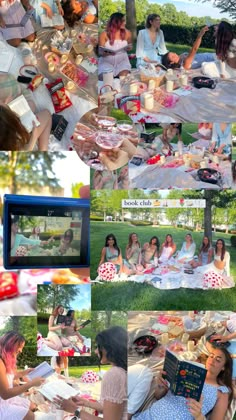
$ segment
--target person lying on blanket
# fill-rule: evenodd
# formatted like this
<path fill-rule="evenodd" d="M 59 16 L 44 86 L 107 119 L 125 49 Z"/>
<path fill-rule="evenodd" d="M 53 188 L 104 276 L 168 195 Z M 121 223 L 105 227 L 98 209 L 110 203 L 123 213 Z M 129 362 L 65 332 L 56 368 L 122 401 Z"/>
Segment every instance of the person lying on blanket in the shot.
<path fill-rule="evenodd" d="M 152 420 L 154 419 L 169 420 L 176 418 L 187 420 L 195 419 L 196 420 L 204 420 L 208 414 L 210 419 L 224 420 L 227 410 L 231 403 L 233 396 L 232 373 L 232 359 L 229 352 L 224 348 L 216 348 L 212 346 L 210 351 L 210 355 L 206 361 L 206 366 L 207 372 L 201 398 L 199 402 L 193 399 L 175 395 L 169 390 L 167 382 L 162 378 L 162 373 L 157 379 L 155 394 L 157 401 L 152 404 L 151 407 L 142 412 L 133 415 L 129 412 L 128 419 L 137 420 Z M 139 381 L 137 381 L 133 391 L 139 386 Z M 132 392 L 129 398 L 132 399 Z M 174 418 L 172 413 L 175 413 Z M 128 406 L 129 408 L 129 399 Z"/>
<path fill-rule="evenodd" d="M 185 70 L 194 69 L 200 68 L 203 62 L 214 62 L 216 59 L 216 53 L 197 53 L 201 43 L 203 35 L 210 29 L 206 26 L 201 29 L 189 53 L 184 53 L 180 55 L 173 52 L 169 52 L 165 54 L 162 58 L 162 64 L 167 68 L 179 68 L 183 67 Z"/>

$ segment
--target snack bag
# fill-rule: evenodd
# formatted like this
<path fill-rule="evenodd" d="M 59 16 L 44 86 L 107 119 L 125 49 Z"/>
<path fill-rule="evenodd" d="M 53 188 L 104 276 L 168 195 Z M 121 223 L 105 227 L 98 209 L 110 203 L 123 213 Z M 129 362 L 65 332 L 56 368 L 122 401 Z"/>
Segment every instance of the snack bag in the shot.
<path fill-rule="evenodd" d="M 18 295 L 18 291 L 17 282 L 18 277 L 17 273 L 13 272 L 1 272 L 0 275 L 0 300 L 14 297 Z"/>
<path fill-rule="evenodd" d="M 140 100 L 140 96 L 136 95 L 138 96 L 133 95 L 135 96 L 129 96 L 123 97 L 120 101 L 120 109 L 122 109 L 127 115 L 134 114 L 140 112 L 141 104 Z"/>
<path fill-rule="evenodd" d="M 66 94 L 65 91 L 64 84 L 61 78 L 60 78 L 55 81 L 55 82 L 47 84 L 46 85 L 52 98 L 52 100 L 54 107 L 56 113 L 62 112 L 65 109 L 73 105 L 69 98 Z"/>

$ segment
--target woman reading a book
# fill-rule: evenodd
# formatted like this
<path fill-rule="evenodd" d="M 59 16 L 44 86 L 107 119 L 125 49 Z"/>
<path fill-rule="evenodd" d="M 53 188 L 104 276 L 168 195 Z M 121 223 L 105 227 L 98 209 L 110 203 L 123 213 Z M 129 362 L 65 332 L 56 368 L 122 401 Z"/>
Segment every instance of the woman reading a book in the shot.
<path fill-rule="evenodd" d="M 7 42 L 14 47 L 18 47 L 22 40 L 33 42 L 35 38 L 35 32 L 32 24 L 30 20 L 30 14 L 28 20 L 26 20 L 25 24 L 21 24 L 22 20 L 25 16 L 27 11 L 33 8 L 29 5 L 29 0 L 11 0 L 3 1 L 5 0 L 0 0 L 0 33 Z M 8 27 L 8 25 L 17 25 L 13 27 Z"/>
<path fill-rule="evenodd" d="M 96 420 L 98 417 L 84 411 L 83 407 L 87 407 L 103 413 L 103 420 L 127 420 L 127 414 L 126 406 L 127 394 L 127 331 L 117 325 L 101 332 L 96 337 L 97 348 L 96 352 L 99 358 L 99 364 L 110 364 L 111 368 L 106 372 L 102 379 L 100 400 L 99 402 L 95 402 L 79 397 L 71 398 L 67 400 L 57 397 L 54 401 L 59 405 L 60 409 L 71 413 L 76 412 L 79 406 L 82 407 L 80 414 L 80 420 Z"/>
<path fill-rule="evenodd" d="M 163 31 L 160 28 L 160 20 L 161 22 L 160 16 L 155 13 L 148 15 L 146 22 L 146 28 L 138 32 L 137 44 L 136 49 L 137 67 L 147 65 L 148 63 L 152 63 L 156 64 L 161 63 L 161 56 L 167 53 L 167 49 L 165 43 Z"/>
<path fill-rule="evenodd" d="M 207 371 L 200 401 L 197 401 L 191 398 L 186 398 L 182 396 L 175 395 L 171 392 L 165 379 L 160 375 L 157 379 L 155 394 L 156 400 L 149 409 L 134 415 L 130 414 L 128 419 L 143 420 L 151 420 L 155 419 L 168 420 L 176 419 L 191 420 L 206 420 L 206 415 L 209 420 L 224 420 L 228 408 L 233 398 L 232 377 L 232 359 L 228 351 L 224 348 L 216 348 L 212 347 L 208 358 L 206 362 L 206 366 Z"/>
<path fill-rule="evenodd" d="M 64 28 L 64 22 L 63 17 L 64 13 L 63 9 L 59 0 L 48 0 L 44 1 L 38 0 L 29 0 L 30 4 L 34 9 L 34 17 L 37 23 L 42 25 L 42 27 L 46 27 L 50 25 L 52 27 L 53 27 L 58 30 L 63 30 Z"/>
<path fill-rule="evenodd" d="M 28 399 L 21 396 L 24 392 L 28 391 L 32 387 L 36 387 L 42 385 L 44 379 L 40 377 L 34 378 L 33 380 L 25 379 L 26 382 L 22 385 L 13 386 L 13 380 L 26 377 L 34 369 L 27 369 L 23 371 L 17 371 L 17 357 L 23 350 L 25 343 L 24 337 L 14 331 L 10 331 L 1 336 L 0 341 L 0 419 L 23 420 L 34 420 L 34 414 L 32 410 L 35 406 Z"/>
<path fill-rule="evenodd" d="M 63 346 L 67 346 L 71 347 L 71 343 L 70 342 L 67 338 L 62 335 L 64 330 L 66 327 L 64 323 L 58 324 L 57 321 L 58 315 L 63 315 L 64 309 L 63 305 L 58 305 L 53 311 L 49 318 L 48 325 L 48 329 L 49 331 L 46 339 L 44 339 L 44 343 L 49 347 L 55 350 L 60 351 L 63 349 Z"/>
<path fill-rule="evenodd" d="M 102 79 L 102 76 L 108 69 L 113 71 L 113 77 L 121 76 L 125 76 L 131 71 L 131 67 L 128 56 L 127 51 L 132 48 L 130 44 L 132 41 L 131 36 L 131 32 L 124 27 L 126 22 L 124 14 L 117 12 L 111 15 L 109 20 L 107 24 L 106 30 L 101 33 L 99 37 L 99 47 L 103 47 L 100 50 L 101 56 L 99 60 L 98 68 L 99 78 Z"/>
<path fill-rule="evenodd" d="M 21 86 L 12 74 L 0 74 L 0 150 L 13 151 L 32 151 L 37 144 L 38 151 L 47 151 L 48 149 L 49 138 L 51 130 L 52 118 L 48 110 L 43 110 L 39 112 L 36 112 L 36 107 L 31 93 L 29 89 L 23 90 Z M 6 105 L 21 95 L 23 95 L 27 101 L 30 108 L 37 118 L 40 124 L 37 128 L 34 124 L 31 133 L 28 132 L 21 122 L 19 117 Z"/>

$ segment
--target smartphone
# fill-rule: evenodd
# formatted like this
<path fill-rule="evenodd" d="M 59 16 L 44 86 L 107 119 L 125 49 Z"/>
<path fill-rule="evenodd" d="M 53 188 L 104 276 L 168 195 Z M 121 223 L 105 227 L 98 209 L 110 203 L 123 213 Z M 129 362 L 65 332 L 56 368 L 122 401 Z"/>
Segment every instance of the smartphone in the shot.
<path fill-rule="evenodd" d="M 130 161 L 130 163 L 135 164 L 133 165 L 139 166 L 143 163 L 144 159 L 141 157 L 137 156 L 133 156 L 133 157 Z"/>
<path fill-rule="evenodd" d="M 32 80 L 32 78 L 30 77 L 23 76 L 19 76 L 18 75 L 17 80 L 19 83 L 29 84 Z"/>

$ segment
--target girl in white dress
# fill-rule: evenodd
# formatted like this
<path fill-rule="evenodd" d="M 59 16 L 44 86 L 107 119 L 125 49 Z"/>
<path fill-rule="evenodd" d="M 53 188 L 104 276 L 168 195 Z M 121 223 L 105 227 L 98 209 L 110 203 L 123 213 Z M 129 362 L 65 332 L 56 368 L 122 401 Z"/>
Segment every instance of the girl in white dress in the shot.
<path fill-rule="evenodd" d="M 109 69 L 113 70 L 113 76 L 124 76 L 128 74 L 131 70 L 131 66 L 129 60 L 126 50 L 131 49 L 131 32 L 125 28 L 125 16 L 121 13 L 116 12 L 112 14 L 107 24 L 106 30 L 101 33 L 99 37 L 99 46 L 113 51 L 110 52 L 104 51 L 99 59 L 98 70 L 99 78 L 102 79 L 102 75 L 105 71 Z"/>
<path fill-rule="evenodd" d="M 0 419 L 9 420 L 34 420 L 34 414 L 31 409 L 31 405 L 30 401 L 23 397 L 20 397 L 21 394 L 27 391 L 32 387 L 40 386 L 44 381 L 44 379 L 40 377 L 28 381 L 22 385 L 13 386 L 13 380 L 22 377 L 27 376 L 32 369 L 28 369 L 24 371 L 16 371 L 16 367 L 17 355 L 22 352 L 25 342 L 25 338 L 13 330 L 3 335 L 0 339 Z"/>
<path fill-rule="evenodd" d="M 172 257 L 176 251 L 176 245 L 173 240 L 173 238 L 171 234 L 167 234 L 165 240 L 165 241 L 161 246 L 161 250 L 160 254 L 159 263 L 163 263 L 164 264 L 170 261 Z"/>
<path fill-rule="evenodd" d="M 187 234 L 185 237 L 185 241 L 182 246 L 181 250 L 178 253 L 177 259 L 178 263 L 184 264 L 185 263 L 191 261 L 194 255 L 196 249 L 196 245 L 194 242 L 191 234 Z"/>
<path fill-rule="evenodd" d="M 229 268 L 230 260 L 230 255 L 228 251 L 226 251 L 225 242 L 223 239 L 218 239 L 216 242 L 214 253 L 214 258 L 212 262 L 211 263 L 201 267 L 198 267 L 195 272 L 203 275 L 211 273 L 215 273 L 220 275 L 223 276 L 230 276 L 230 266 Z"/>

